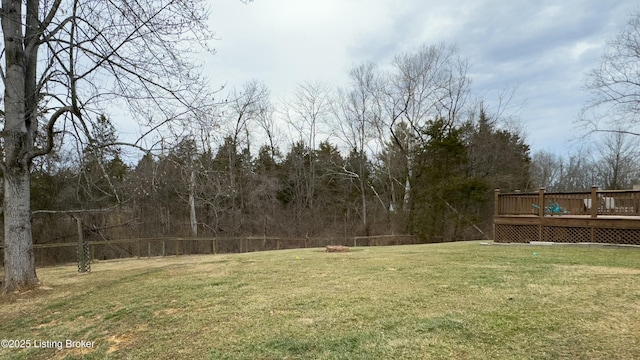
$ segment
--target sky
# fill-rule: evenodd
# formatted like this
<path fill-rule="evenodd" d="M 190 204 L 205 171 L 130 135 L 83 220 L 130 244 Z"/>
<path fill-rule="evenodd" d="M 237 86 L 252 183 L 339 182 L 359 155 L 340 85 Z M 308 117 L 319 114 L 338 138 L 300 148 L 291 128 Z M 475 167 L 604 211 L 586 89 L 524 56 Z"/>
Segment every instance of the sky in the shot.
<path fill-rule="evenodd" d="M 205 74 L 213 84 L 239 88 L 246 82 L 254 79 L 267 84 L 274 99 L 288 97 L 298 84 L 308 81 L 321 81 L 335 87 L 348 85 L 347 70 L 355 65 L 370 61 L 383 66 L 390 63 L 396 54 L 415 51 L 422 45 L 436 45 L 440 43 L 457 46 L 460 56 L 469 61 L 473 94 L 483 98 L 486 105 L 495 110 L 503 89 L 516 88 L 511 109 L 518 118 L 532 152 L 543 150 L 561 154 L 570 152 L 581 143 L 576 121 L 588 95 L 584 88 L 586 74 L 598 65 L 608 40 L 613 39 L 640 6 L 635 0 L 565 0 L 561 1 L 501 0 L 320 0 L 256 0 L 247 4 L 239 0 L 214 0 L 211 6 L 210 26 L 218 39 L 212 43 L 217 53 L 204 60 Z"/>

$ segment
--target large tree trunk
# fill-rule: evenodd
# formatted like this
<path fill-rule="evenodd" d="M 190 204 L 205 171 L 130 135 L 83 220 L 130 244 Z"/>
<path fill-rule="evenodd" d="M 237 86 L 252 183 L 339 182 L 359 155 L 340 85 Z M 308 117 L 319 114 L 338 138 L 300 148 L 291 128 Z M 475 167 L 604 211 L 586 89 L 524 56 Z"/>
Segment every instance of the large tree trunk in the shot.
<path fill-rule="evenodd" d="M 35 116 L 36 107 L 35 72 L 37 48 L 33 40 L 33 29 L 28 25 L 26 47 L 22 35 L 22 0 L 3 0 L 2 30 L 4 39 L 6 72 L 4 81 L 5 85 L 4 102 L 4 128 L 2 133 L 5 159 L 4 166 L 4 274 L 3 291 L 21 290 L 36 286 L 38 282 L 35 271 L 31 225 L 30 200 L 30 153 L 33 148 L 34 129 L 38 128 Z M 27 24 L 33 24 L 37 19 L 37 2 L 29 1 L 27 5 Z"/>
<path fill-rule="evenodd" d="M 4 237 L 5 241 L 4 258 L 4 276 L 3 291 L 24 290 L 38 285 L 35 269 L 35 260 L 33 250 L 30 211 L 30 175 L 28 169 L 16 168 L 8 168 L 4 175 Z"/>

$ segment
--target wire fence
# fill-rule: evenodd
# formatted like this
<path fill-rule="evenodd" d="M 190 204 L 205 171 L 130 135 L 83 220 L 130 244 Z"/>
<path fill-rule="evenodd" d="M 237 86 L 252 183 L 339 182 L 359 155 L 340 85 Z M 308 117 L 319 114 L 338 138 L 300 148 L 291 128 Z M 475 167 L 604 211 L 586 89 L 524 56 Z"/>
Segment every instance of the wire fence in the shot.
<path fill-rule="evenodd" d="M 83 239 L 72 242 L 40 244 L 33 244 L 34 253 L 37 266 L 47 266 L 77 262 L 80 273 L 90 271 L 90 263 L 94 260 L 103 260 L 125 258 L 143 258 L 203 254 L 238 253 L 279 250 L 301 248 L 311 248 L 324 247 L 328 245 L 340 245 L 357 247 L 362 246 L 382 246 L 419 244 L 429 242 L 410 235 L 383 235 L 381 236 L 353 237 L 323 237 L 301 238 L 263 237 L 250 237 L 228 238 L 219 237 L 207 238 L 188 238 L 174 237 L 125 239 L 94 241 L 87 241 Z M 5 244 L 0 243 L 0 249 Z"/>

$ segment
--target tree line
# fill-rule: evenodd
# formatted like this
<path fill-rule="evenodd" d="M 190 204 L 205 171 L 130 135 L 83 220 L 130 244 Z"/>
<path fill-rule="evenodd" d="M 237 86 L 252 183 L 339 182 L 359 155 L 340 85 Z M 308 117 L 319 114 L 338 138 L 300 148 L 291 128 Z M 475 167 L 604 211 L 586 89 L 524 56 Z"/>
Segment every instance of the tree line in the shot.
<path fill-rule="evenodd" d="M 170 236 L 278 236 L 291 237 L 413 234 L 427 241 L 445 241 L 491 237 L 493 189 L 533 191 L 542 186 L 554 191 L 583 191 L 595 184 L 607 189 L 629 188 L 638 180 L 637 153 L 628 134 L 610 133 L 590 152 L 584 151 L 565 157 L 543 151 L 532 154 L 520 133 L 479 101 L 471 101 L 471 83 L 466 73 L 467 65 L 455 48 L 439 44 L 396 56 L 391 71 L 370 63 L 354 66 L 349 72 L 351 82 L 347 87 L 334 89 L 319 81 L 299 84 L 292 98 L 274 106 L 267 86 L 255 80 L 231 90 L 206 118 L 181 124 L 178 131 L 162 134 L 156 147 L 132 161 L 123 161 L 123 145 L 111 120 L 103 113 L 91 125 L 92 142 L 74 153 L 64 146 L 36 163 L 32 178 L 32 210 L 111 209 L 119 216 L 92 215 L 93 226 L 112 230 L 94 234 L 97 240 L 127 236 L 147 237 Z M 58 217 L 52 216 L 38 224 L 47 229 L 37 242 L 58 241 L 75 235 L 72 224 L 65 224 L 58 234 L 55 230 Z"/>
<path fill-rule="evenodd" d="M 451 240 L 485 237 L 472 226 L 480 224 L 483 231 L 490 231 L 493 188 L 526 189 L 528 185 L 528 147 L 520 137 L 507 131 L 496 129 L 483 110 L 477 120 L 455 125 L 442 119 L 426 122 L 423 130 L 425 141 L 422 145 L 402 121 L 395 126 L 394 135 L 386 138 L 380 153 L 373 154 L 352 149 L 345 152 L 329 140 L 321 140 L 314 149 L 302 141 L 294 142 L 286 151 L 263 143 L 255 153 L 246 146 L 241 146 L 228 135 L 217 148 L 203 151 L 194 138 L 184 136 L 172 148 L 158 154 L 147 153 L 135 163 L 129 164 L 122 160 L 122 149 L 105 147 L 84 150 L 80 158 L 72 161 L 44 161 L 37 164 L 32 177 L 32 208 L 36 213 L 40 210 L 107 209 L 114 213 L 125 212 L 128 217 L 117 219 L 140 237 L 175 236 L 347 236 L 409 233 L 436 240 Z M 40 226 L 48 229 L 47 234 L 53 237 L 59 217 L 54 216 Z M 104 115 L 99 121 L 111 132 L 104 139 L 115 137 L 115 130 Z M 68 237 L 74 238 L 74 232 L 67 230 Z M 46 238 L 38 237 L 37 242 L 47 242 Z M 129 226 L 133 218 L 136 226 Z"/>
<path fill-rule="evenodd" d="M 527 189 L 529 185 L 529 148 L 518 132 L 504 128 L 482 103 L 470 103 L 470 80 L 466 73 L 466 64 L 452 46 L 422 46 L 415 52 L 396 56 L 393 70 L 386 73 L 373 64 L 356 65 L 349 73 L 352 82 L 347 87 L 334 90 L 320 82 L 307 82 L 299 85 L 292 100 L 278 106 L 273 105 L 265 85 L 254 80 L 239 89 L 232 89 L 209 121 L 191 122 L 172 137 L 163 134 L 161 148 L 147 152 L 134 163 L 125 163 L 115 127 L 106 115 L 99 116 L 92 124 L 92 142 L 75 155 L 61 147 L 34 168 L 32 210 L 100 209 L 113 207 L 126 212 L 137 225 L 131 229 L 138 236 L 341 236 L 395 234 L 413 234 L 432 241 L 490 237 L 493 189 Z M 226 135 L 217 141 L 214 134 Z M 51 229 L 55 224 L 41 224 Z"/>

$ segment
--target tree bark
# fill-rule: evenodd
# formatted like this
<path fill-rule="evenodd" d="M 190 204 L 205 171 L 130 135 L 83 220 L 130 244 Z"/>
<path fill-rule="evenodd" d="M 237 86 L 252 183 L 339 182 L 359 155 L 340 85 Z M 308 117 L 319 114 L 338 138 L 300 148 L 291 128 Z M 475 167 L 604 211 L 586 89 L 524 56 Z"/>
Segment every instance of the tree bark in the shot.
<path fill-rule="evenodd" d="M 196 215 L 195 198 L 196 174 L 194 164 L 191 164 L 189 186 L 189 196 L 190 220 L 191 231 L 193 237 L 197 237 L 198 235 L 197 219 Z"/>
<path fill-rule="evenodd" d="M 4 139 L 5 162 L 3 168 L 4 174 L 4 272 L 3 291 L 24 290 L 38 285 L 35 269 L 31 228 L 30 197 L 30 161 L 29 154 L 33 147 L 33 140 L 31 132 L 36 125 L 26 121 L 34 113 L 32 105 L 28 104 L 26 90 L 35 91 L 33 84 L 26 86 L 27 76 L 26 66 L 32 63 L 37 50 L 32 44 L 31 39 L 27 39 L 28 52 L 26 52 L 22 29 L 22 2 L 18 0 L 2 0 L 2 26 L 5 49 L 5 63 L 6 67 L 4 100 L 5 106 L 5 120 L 2 135 Z M 28 14 L 27 18 L 31 19 L 32 14 Z"/>
<path fill-rule="evenodd" d="M 4 256 L 4 274 L 3 291 L 25 290 L 39 285 L 35 270 L 35 259 L 33 251 L 30 206 L 30 175 L 28 169 L 8 167 L 4 174 L 4 237 L 5 241 Z"/>

